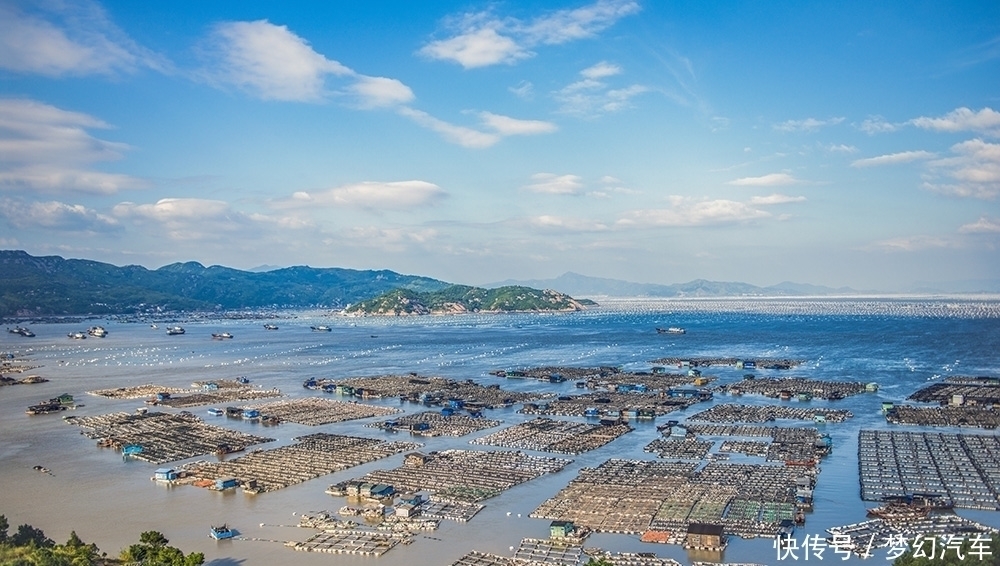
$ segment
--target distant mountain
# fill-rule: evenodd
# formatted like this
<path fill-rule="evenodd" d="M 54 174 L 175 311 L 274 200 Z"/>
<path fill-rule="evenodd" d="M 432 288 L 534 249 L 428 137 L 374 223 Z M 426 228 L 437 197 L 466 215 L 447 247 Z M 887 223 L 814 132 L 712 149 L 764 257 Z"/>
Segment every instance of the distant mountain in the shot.
<path fill-rule="evenodd" d="M 853 294 L 858 292 L 846 287 L 836 289 L 827 287 L 786 282 L 767 287 L 762 287 L 740 282 L 717 282 L 700 279 L 684 283 L 667 285 L 635 283 L 621 280 L 584 276 L 570 271 L 556 278 L 544 280 L 508 280 L 484 286 L 488 288 L 513 285 L 519 285 L 537 288 L 556 288 L 573 296 L 652 297 L 713 297 L 736 296 L 795 296 L 845 294 Z"/>
<path fill-rule="evenodd" d="M 388 316 L 398 316 L 436 314 L 456 314 L 472 312 L 531 312 L 574 311 L 583 310 L 585 304 L 594 304 L 590 301 L 582 303 L 565 294 L 550 290 L 541 290 L 520 286 L 506 286 L 493 289 L 455 285 L 438 291 L 420 292 L 402 289 L 393 290 L 378 297 L 352 305 L 345 310 L 346 314 Z"/>
<path fill-rule="evenodd" d="M 206 267 L 196 262 L 176 263 L 153 270 L 133 265 L 121 267 L 94 261 L 64 258 L 57 256 L 34 257 L 23 251 L 0 250 L 0 316 L 130 313 L 151 310 L 233 309 L 273 307 L 317 307 L 338 308 L 399 288 L 422 292 L 442 290 L 452 284 L 431 278 L 399 274 L 388 270 L 366 271 L 336 268 L 291 267 L 256 273 L 219 266 Z"/>

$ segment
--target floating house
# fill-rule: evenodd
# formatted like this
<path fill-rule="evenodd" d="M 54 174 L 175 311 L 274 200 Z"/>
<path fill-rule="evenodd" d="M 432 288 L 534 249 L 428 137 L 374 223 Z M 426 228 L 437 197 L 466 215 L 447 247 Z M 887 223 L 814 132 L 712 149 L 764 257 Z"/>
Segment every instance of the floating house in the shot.
<path fill-rule="evenodd" d="M 256 409 L 243 409 L 242 414 L 243 419 L 249 420 L 260 419 L 261 415 L 260 411 Z"/>
<path fill-rule="evenodd" d="M 67 393 L 64 393 L 56 398 L 56 400 L 60 404 L 65 406 L 74 404 L 74 399 L 72 395 Z"/>
<path fill-rule="evenodd" d="M 153 480 L 161 482 L 170 482 L 175 480 L 179 477 L 178 473 L 175 469 L 171 468 L 158 468 L 154 473 Z"/>
<path fill-rule="evenodd" d="M 724 547 L 723 540 L 723 528 L 721 525 L 705 523 L 691 523 L 688 527 L 684 545 L 685 548 L 716 550 L 720 550 Z"/>
<path fill-rule="evenodd" d="M 894 403 L 890 401 L 883 401 L 882 404 L 882 410 L 885 414 L 894 408 Z"/>
<path fill-rule="evenodd" d="M 404 504 L 406 503 L 395 506 L 395 516 L 402 518 L 411 518 L 416 516 L 419 512 L 419 507 L 411 504 Z"/>
<path fill-rule="evenodd" d="M 574 535 L 576 529 L 574 523 L 570 521 L 565 521 L 558 520 L 550 522 L 550 539 L 557 539 L 570 537 Z"/>
<path fill-rule="evenodd" d="M 409 467 L 420 467 L 427 463 L 430 458 L 426 455 L 419 452 L 412 452 L 414 453 L 407 454 L 404 458 L 404 466 Z"/>
<path fill-rule="evenodd" d="M 208 409 L 208 414 L 212 416 L 221 416 L 225 414 L 223 410 L 222 409 L 213 407 L 213 408 Z"/>
<path fill-rule="evenodd" d="M 445 407 L 441 409 L 440 413 L 442 416 L 449 417 L 453 416 L 454 412 L 454 409 L 450 407 Z"/>
<path fill-rule="evenodd" d="M 865 389 L 866 392 L 877 392 L 879 388 L 878 384 L 875 382 L 871 382 L 866 384 Z"/>
<path fill-rule="evenodd" d="M 233 477 L 225 477 L 216 479 L 214 488 L 218 490 L 235 489 L 238 485 L 238 480 Z"/>
<path fill-rule="evenodd" d="M 214 382 L 207 382 L 202 385 L 202 389 L 208 391 L 215 391 L 219 389 L 218 383 Z"/>

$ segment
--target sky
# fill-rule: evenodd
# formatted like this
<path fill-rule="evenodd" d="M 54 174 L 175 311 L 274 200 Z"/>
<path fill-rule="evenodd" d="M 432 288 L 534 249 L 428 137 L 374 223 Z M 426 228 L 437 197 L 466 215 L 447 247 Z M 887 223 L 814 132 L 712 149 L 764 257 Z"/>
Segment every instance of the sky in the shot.
<path fill-rule="evenodd" d="M 636 282 L 670 284 L 699 279 L 770 285 L 784 281 L 900 292 L 924 282 L 947 285 L 1000 278 L 1000 3 L 990 1 L 884 2 L 574 0 L 570 1 L 176 2 L 0 0 L 0 248 L 152 268 L 184 260 L 244 269 L 298 265 L 390 270 L 476 286 L 508 279 L 548 279 L 567 272 Z"/>

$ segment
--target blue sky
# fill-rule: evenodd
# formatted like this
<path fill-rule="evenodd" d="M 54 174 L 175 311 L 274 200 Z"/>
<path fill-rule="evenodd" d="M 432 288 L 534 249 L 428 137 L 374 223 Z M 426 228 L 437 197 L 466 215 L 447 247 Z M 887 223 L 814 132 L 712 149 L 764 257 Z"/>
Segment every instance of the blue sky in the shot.
<path fill-rule="evenodd" d="M 152 267 L 188 260 L 247 269 L 262 265 L 381 268 L 468 284 L 557 276 L 565 271 L 665 285 L 697 278 L 771 285 L 784 280 L 890 291 L 909 289 L 913 283 L 1000 279 L 1000 4 L 993 2 L 659 2 L 628 0 L 521 2 L 86 2 L 0 0 L 0 248 Z"/>

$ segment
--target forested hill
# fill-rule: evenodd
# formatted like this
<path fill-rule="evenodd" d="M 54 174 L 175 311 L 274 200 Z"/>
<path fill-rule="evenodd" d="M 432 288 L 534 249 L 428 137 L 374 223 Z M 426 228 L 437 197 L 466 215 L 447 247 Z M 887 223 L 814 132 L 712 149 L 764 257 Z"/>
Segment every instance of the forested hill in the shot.
<path fill-rule="evenodd" d="M 372 299 L 351 306 L 345 310 L 346 314 L 393 316 L 433 314 L 455 314 L 471 312 L 530 312 L 577 311 L 595 303 L 588 300 L 579 301 L 565 294 L 551 290 L 541 290 L 520 286 L 508 286 L 495 289 L 488 289 L 459 285 L 455 285 L 438 291 L 419 292 L 403 289 L 396 289 Z"/>
<path fill-rule="evenodd" d="M 316 307 L 337 308 L 368 299 L 397 288 L 421 292 L 438 291 L 452 284 L 435 279 L 401 274 L 386 270 L 360 270 L 298 266 L 258 273 L 217 266 L 206 267 L 196 262 L 176 263 L 153 270 L 133 265 L 120 267 L 101 262 L 52 256 L 36 257 L 22 251 L 0 250 L 0 316 L 21 316 L 131 313 L 153 309 L 180 310 L 261 308 L 269 307 L 290 308 Z"/>

